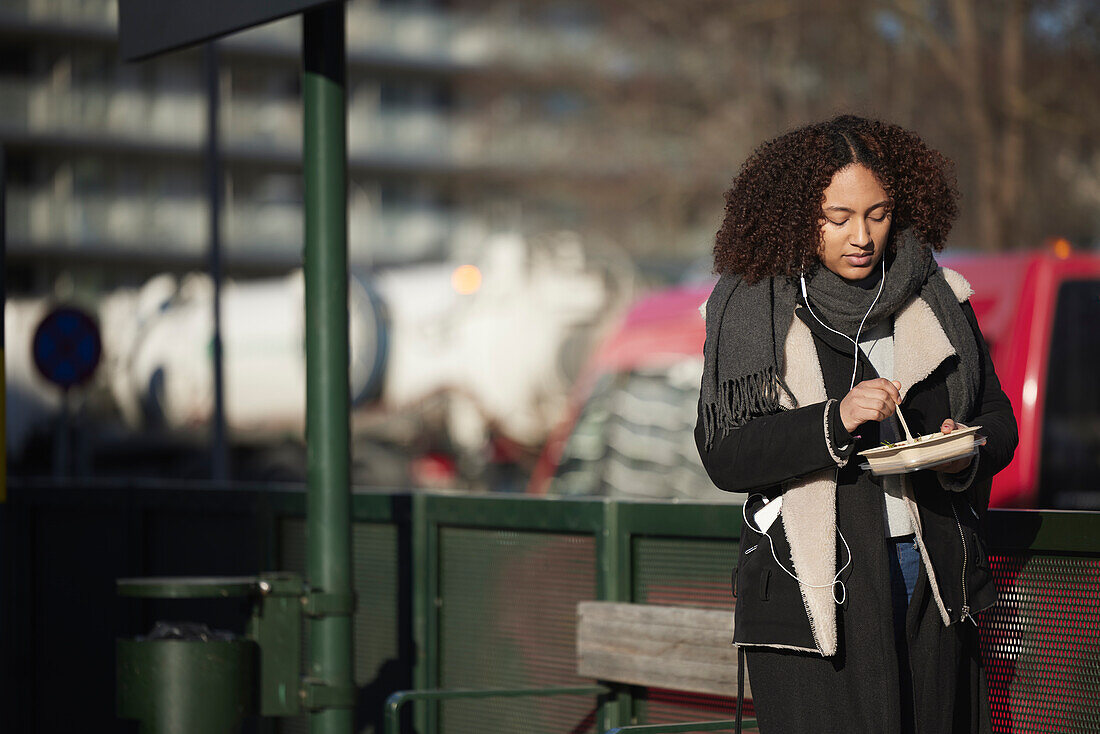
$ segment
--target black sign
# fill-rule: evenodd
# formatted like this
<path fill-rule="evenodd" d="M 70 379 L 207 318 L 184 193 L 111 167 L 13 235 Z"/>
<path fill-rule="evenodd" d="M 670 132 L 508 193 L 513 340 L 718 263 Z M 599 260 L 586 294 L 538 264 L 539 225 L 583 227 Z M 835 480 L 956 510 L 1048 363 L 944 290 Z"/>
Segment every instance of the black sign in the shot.
<path fill-rule="evenodd" d="M 101 341 L 97 324 L 87 313 L 74 307 L 60 306 L 49 312 L 40 323 L 33 336 L 33 356 L 35 365 L 44 378 L 65 390 L 87 381 L 94 373 L 101 357 Z"/>
<path fill-rule="evenodd" d="M 340 0 L 119 0 L 119 39 L 121 56 L 124 60 L 134 61 L 213 39 L 327 4 L 333 4 Z"/>

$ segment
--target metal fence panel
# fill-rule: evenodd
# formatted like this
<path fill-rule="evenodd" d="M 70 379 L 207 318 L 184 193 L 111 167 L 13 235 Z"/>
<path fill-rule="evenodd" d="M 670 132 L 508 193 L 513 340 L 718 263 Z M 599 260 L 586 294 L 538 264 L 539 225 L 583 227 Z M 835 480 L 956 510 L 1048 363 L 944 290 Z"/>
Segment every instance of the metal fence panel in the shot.
<path fill-rule="evenodd" d="M 215 626 L 242 631 L 245 617 L 231 600 L 181 600 L 172 606 L 159 600 L 121 599 L 115 591 L 116 578 L 139 575 L 194 574 L 235 575 L 260 571 L 261 553 L 250 492 L 227 493 L 159 491 L 122 487 L 73 487 L 45 482 L 38 486 L 12 485 L 1 528 L 7 558 L 0 599 L 13 628 L 5 631 L 5 665 L 0 670 L 0 686 L 15 695 L 4 721 L 4 731 L 60 731 L 74 728 L 87 732 L 117 732 L 128 724 L 115 719 L 115 638 L 147 632 L 156 619 L 196 618 Z"/>
<path fill-rule="evenodd" d="M 353 572 L 360 603 L 354 619 L 358 732 L 377 732 L 383 697 L 400 687 L 526 687 L 588 684 L 574 674 L 575 604 L 584 599 L 608 599 L 732 609 L 729 574 L 735 560 L 741 513 L 727 506 L 491 497 L 413 496 L 399 494 L 354 496 Z M 15 487 L 0 517 L 4 524 L 3 649 L 11 665 L 4 678 L 16 708 L 15 730 L 52 730 L 78 711 L 85 731 L 113 731 L 113 636 L 144 631 L 155 617 L 191 615 L 174 602 L 119 600 L 112 583 L 119 576 L 166 574 L 236 574 L 275 569 L 305 570 L 304 495 L 299 491 L 123 488 L 107 491 Z M 990 559 L 1002 600 L 982 616 L 982 633 L 996 733 L 1100 731 L 1100 513 L 1002 512 L 989 513 Z M 595 700 L 589 697 L 441 703 L 438 717 L 417 715 L 421 734 L 437 721 L 441 732 L 594 732 Z M 631 708 L 640 721 L 654 723 L 722 718 L 732 714 L 732 699 L 640 690 Z M 195 612 L 195 618 L 218 625 L 238 613 L 219 600 Z M 283 732 L 305 732 L 304 720 L 282 720 L 274 727 Z M 57 690 L 65 690 L 66 707 L 48 706 Z M 84 626 L 75 638 L 64 632 L 75 618 Z M 75 693 L 57 676 L 85 681 Z"/>
<path fill-rule="evenodd" d="M 446 688 L 516 688 L 584 684 L 575 671 L 575 609 L 578 601 L 596 598 L 596 561 L 594 537 L 586 534 L 441 527 L 439 544 L 440 686 Z M 592 697 L 564 697 L 552 699 L 492 699 L 476 701 L 452 701 L 441 704 L 441 732 L 464 734 L 471 732 L 594 732 L 596 708 Z"/>
<path fill-rule="evenodd" d="M 999 603 L 981 617 L 983 651 L 989 682 L 994 732 L 1002 733 L 1026 732 L 1035 734 L 1100 731 L 1100 558 L 1041 556 L 992 556 L 990 560 L 1000 593 Z"/>
<path fill-rule="evenodd" d="M 731 610 L 730 638 L 732 644 L 732 605 L 730 574 L 737 557 L 738 549 L 736 540 L 683 537 L 655 537 L 641 536 L 632 539 L 633 602 Z M 735 698 L 696 694 L 650 688 L 634 703 L 641 722 L 652 724 L 721 719 L 734 717 Z"/>
<path fill-rule="evenodd" d="M 667 538 L 639 537 L 633 539 L 633 601 L 642 603 L 689 606 L 716 609 L 732 609 L 730 575 L 738 553 L 737 541 L 687 538 Z"/>
<path fill-rule="evenodd" d="M 74 728 L 83 717 L 94 723 L 89 731 L 107 731 L 105 724 L 114 720 L 114 639 L 121 634 L 143 632 L 144 620 L 138 619 L 133 608 L 115 596 L 114 577 L 126 574 L 131 549 L 124 524 L 109 511 L 92 507 L 57 506 L 26 514 L 31 523 L 28 553 L 17 556 L 25 564 L 28 597 L 21 599 L 28 611 L 19 630 L 28 654 L 22 661 L 17 675 L 30 677 L 16 685 L 27 688 L 28 698 L 15 703 L 33 718 L 32 731 L 63 731 Z M 60 695 L 65 705 L 58 705 Z"/>
<path fill-rule="evenodd" d="M 352 582 L 357 595 L 357 605 L 353 620 L 354 668 L 357 692 L 355 726 L 358 734 L 381 734 L 383 727 L 383 703 L 392 691 L 412 686 L 411 625 L 408 588 L 402 582 L 398 527 L 382 523 L 355 523 L 352 536 L 353 570 Z"/>

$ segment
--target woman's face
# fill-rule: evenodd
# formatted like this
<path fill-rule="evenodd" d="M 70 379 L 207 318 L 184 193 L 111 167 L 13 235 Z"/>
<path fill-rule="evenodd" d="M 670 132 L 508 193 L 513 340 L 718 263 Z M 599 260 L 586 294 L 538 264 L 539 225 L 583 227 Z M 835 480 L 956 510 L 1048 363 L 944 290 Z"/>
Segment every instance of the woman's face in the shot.
<path fill-rule="evenodd" d="M 874 272 L 882 257 L 890 229 L 892 204 L 883 188 L 869 169 L 859 164 L 851 164 L 836 172 L 824 192 L 823 219 L 821 226 L 821 242 L 818 254 L 823 265 L 838 276 L 849 280 L 862 280 Z"/>

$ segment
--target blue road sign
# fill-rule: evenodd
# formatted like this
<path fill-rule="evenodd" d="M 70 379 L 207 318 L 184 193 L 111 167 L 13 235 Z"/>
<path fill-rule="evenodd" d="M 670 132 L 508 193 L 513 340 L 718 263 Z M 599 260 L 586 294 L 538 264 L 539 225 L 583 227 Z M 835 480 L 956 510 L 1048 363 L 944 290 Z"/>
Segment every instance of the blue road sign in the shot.
<path fill-rule="evenodd" d="M 44 378 L 65 390 L 85 382 L 93 375 L 99 363 L 102 349 L 99 329 L 94 319 L 85 312 L 73 306 L 59 306 L 50 311 L 38 325 L 33 338 L 33 356 L 35 365 Z"/>

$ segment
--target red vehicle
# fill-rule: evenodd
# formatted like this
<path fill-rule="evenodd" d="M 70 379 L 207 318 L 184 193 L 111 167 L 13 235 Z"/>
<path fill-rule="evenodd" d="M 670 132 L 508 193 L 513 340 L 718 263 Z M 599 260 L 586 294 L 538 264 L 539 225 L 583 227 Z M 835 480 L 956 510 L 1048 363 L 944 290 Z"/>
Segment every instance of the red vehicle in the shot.
<path fill-rule="evenodd" d="M 1072 252 L 1065 240 L 1056 240 L 1047 251 L 1016 255 L 945 257 L 943 263 L 965 275 L 975 292 L 971 299 L 1003 387 L 1012 402 L 1020 429 L 1020 444 L 1012 463 L 994 479 L 992 506 L 1100 509 L 1100 380 L 1100 254 Z M 705 327 L 699 311 L 713 284 L 709 283 L 667 290 L 640 300 L 628 313 L 616 331 L 599 347 L 575 388 L 570 415 L 546 443 L 528 488 L 534 494 L 597 495 L 706 499 L 739 498 L 713 489 L 697 457 L 693 436 Z"/>

